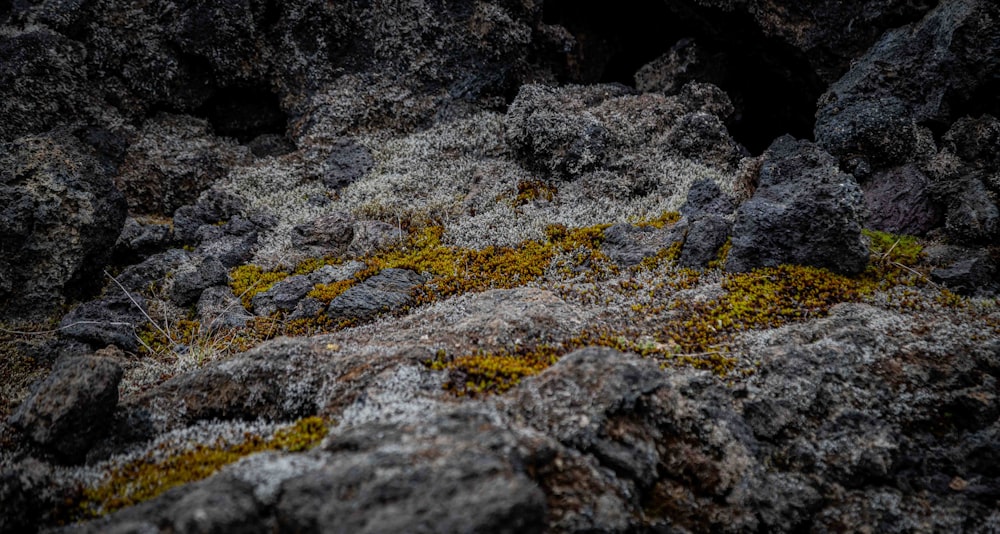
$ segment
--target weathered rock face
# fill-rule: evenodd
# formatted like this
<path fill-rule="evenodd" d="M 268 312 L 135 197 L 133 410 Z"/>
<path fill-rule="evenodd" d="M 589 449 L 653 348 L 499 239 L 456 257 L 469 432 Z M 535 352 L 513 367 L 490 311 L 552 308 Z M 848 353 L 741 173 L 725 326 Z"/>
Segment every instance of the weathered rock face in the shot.
<path fill-rule="evenodd" d="M 58 363 L 51 374 L 39 384 L 29 399 L 20 407 L 10 421 L 13 426 L 22 430 L 34 443 L 55 454 L 60 461 L 71 462 L 80 461 L 95 441 L 110 430 L 109 420 L 118 402 L 118 385 L 122 378 L 122 369 L 113 361 L 101 358 L 86 357 L 65 359 Z"/>
<path fill-rule="evenodd" d="M 103 271 L 125 219 L 125 206 L 106 169 L 98 163 L 90 150 L 74 137 L 64 133 L 22 138 L 0 146 L 0 242 L 4 251 L 0 258 L 0 297 L 5 303 L 0 313 L 2 320 L 43 318 L 68 299 L 90 296 L 102 285 Z"/>
<path fill-rule="evenodd" d="M 765 156 L 760 175 L 760 183 L 755 195 L 738 209 L 732 237 L 732 248 L 726 263 L 726 270 L 732 272 L 746 271 L 755 268 L 789 263 L 818 266 L 842 273 L 860 273 L 867 265 L 869 253 L 861 235 L 863 197 L 860 188 L 851 176 L 840 171 L 834 158 L 811 143 L 784 137 L 776 140 Z"/>

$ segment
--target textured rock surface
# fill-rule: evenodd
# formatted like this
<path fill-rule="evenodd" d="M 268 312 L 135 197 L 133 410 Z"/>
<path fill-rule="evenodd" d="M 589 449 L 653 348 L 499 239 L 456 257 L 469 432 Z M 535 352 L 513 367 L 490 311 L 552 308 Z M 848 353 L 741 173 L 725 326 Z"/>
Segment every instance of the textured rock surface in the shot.
<path fill-rule="evenodd" d="M 5 303 L 0 315 L 3 320 L 39 318 L 51 313 L 68 299 L 91 296 L 101 287 L 102 272 L 125 219 L 125 207 L 122 197 L 115 189 L 107 170 L 96 159 L 88 147 L 70 135 L 52 134 L 18 139 L 0 146 L 0 240 L 3 252 L 0 256 L 0 297 Z"/>
<path fill-rule="evenodd" d="M 118 385 L 122 378 L 122 371 L 118 364 L 108 359 L 87 357 L 66 359 L 58 362 L 50 375 L 40 383 L 32 394 L 11 418 L 12 425 L 22 430 L 34 443 L 55 454 L 60 461 L 73 462 L 81 460 L 94 442 L 110 430 L 107 422 L 118 403 Z"/>
<path fill-rule="evenodd" d="M 869 254 L 861 235 L 863 197 L 860 188 L 851 176 L 840 171 L 833 157 L 809 142 L 785 137 L 776 140 L 764 158 L 759 187 L 752 198 L 739 207 L 733 229 L 732 248 L 726 263 L 726 271 L 739 272 L 755 268 L 790 263 L 818 266 L 842 273 L 859 273 L 866 267 Z"/>

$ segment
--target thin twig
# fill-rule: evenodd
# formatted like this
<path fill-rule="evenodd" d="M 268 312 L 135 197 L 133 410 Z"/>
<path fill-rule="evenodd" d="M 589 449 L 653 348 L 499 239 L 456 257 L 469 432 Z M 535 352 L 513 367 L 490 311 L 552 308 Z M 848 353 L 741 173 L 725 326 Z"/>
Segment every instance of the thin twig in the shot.
<path fill-rule="evenodd" d="M 104 272 L 123 292 L 126 296 L 150 323 L 155 328 L 162 334 L 164 335 L 171 344 L 175 343 L 172 337 L 152 319 L 150 315 L 139 304 L 117 279 L 105 270 Z"/>

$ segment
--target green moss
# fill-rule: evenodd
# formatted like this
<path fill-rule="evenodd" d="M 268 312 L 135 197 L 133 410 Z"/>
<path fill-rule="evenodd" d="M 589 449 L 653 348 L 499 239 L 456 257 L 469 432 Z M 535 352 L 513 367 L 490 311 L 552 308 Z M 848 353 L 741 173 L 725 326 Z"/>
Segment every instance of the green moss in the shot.
<path fill-rule="evenodd" d="M 440 351 L 435 359 L 428 364 L 431 369 L 449 372 L 449 378 L 443 387 L 458 396 L 475 396 L 485 394 L 503 393 L 519 384 L 521 379 L 539 373 L 556 362 L 563 351 L 551 346 L 543 345 L 536 347 L 519 349 L 511 353 L 503 351 L 493 353 L 483 351 L 449 360 L 445 356 L 444 351 Z"/>
<path fill-rule="evenodd" d="M 537 200 L 552 201 L 558 192 L 557 188 L 543 182 L 536 180 L 522 180 L 517 183 L 517 190 L 516 195 L 512 203 L 513 207 L 519 207 Z"/>
<path fill-rule="evenodd" d="M 884 261 L 895 262 L 907 266 L 914 266 L 923 255 L 923 250 L 917 238 L 912 236 L 892 234 L 880 231 L 866 229 L 862 231 L 863 235 L 869 239 L 870 243 L 869 247 L 875 261 Z"/>
<path fill-rule="evenodd" d="M 293 452 L 304 451 L 318 444 L 325 436 L 328 430 L 327 422 L 318 417 L 310 417 L 299 420 L 290 426 L 280 429 L 270 439 L 248 433 L 242 442 L 228 445 L 220 441 L 210 445 L 198 445 L 189 449 L 174 451 L 167 446 L 151 451 L 144 456 L 113 470 L 105 482 L 96 487 L 85 489 L 80 500 L 76 505 L 78 519 L 97 517 L 153 498 L 172 488 L 209 477 L 223 467 L 253 453 L 278 450 Z"/>

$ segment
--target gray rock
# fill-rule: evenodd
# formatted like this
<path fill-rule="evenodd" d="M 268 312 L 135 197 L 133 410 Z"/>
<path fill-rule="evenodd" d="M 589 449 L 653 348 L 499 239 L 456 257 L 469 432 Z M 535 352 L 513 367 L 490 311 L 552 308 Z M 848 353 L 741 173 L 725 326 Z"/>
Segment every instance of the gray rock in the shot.
<path fill-rule="evenodd" d="M 173 243 L 173 232 L 171 226 L 165 222 L 141 220 L 131 217 L 127 217 L 122 230 L 115 245 L 114 255 L 118 263 L 137 263 L 156 253 L 162 252 Z"/>
<path fill-rule="evenodd" d="M 215 189 L 209 189 L 200 195 L 195 203 L 181 207 L 174 212 L 174 231 L 177 239 L 183 242 L 195 244 L 198 242 L 198 232 L 205 226 L 216 226 L 221 222 L 226 222 L 243 213 L 245 206 L 243 199 L 232 193 Z"/>
<path fill-rule="evenodd" d="M 412 301 L 412 290 L 427 280 L 421 275 L 409 269 L 387 269 L 357 285 L 353 286 L 330 302 L 326 312 L 331 319 L 367 319 L 379 313 L 398 309 Z"/>
<path fill-rule="evenodd" d="M 616 224 L 604 230 L 604 240 L 601 245 L 601 250 L 619 265 L 626 266 L 638 265 L 644 259 L 654 257 L 662 250 L 684 241 L 688 228 L 686 222 L 680 222 L 670 227 L 662 229 L 651 227 L 640 227 L 625 223 Z"/>
<path fill-rule="evenodd" d="M 210 331 L 215 331 L 221 329 L 237 328 L 245 326 L 253 317 L 244 308 L 239 298 L 233 294 L 232 289 L 227 285 L 221 285 L 207 288 L 201 293 L 197 305 L 198 320 Z"/>
<path fill-rule="evenodd" d="M 963 117 L 956 121 L 943 136 L 942 141 L 943 148 L 947 149 L 964 161 L 983 169 L 992 170 L 1000 170 L 1000 120 L 990 115 L 984 115 L 978 118 Z"/>
<path fill-rule="evenodd" d="M 942 284 L 961 295 L 991 296 L 1000 293 L 1000 272 L 997 267 L 997 259 L 987 251 L 967 251 L 950 260 L 948 266 L 935 269 L 930 273 L 932 281 Z"/>
<path fill-rule="evenodd" d="M 679 210 L 682 215 L 692 219 L 705 215 L 727 216 L 732 214 L 736 207 L 733 199 L 723 192 L 715 181 L 707 179 L 701 179 L 692 183 L 685 201 Z"/>
<path fill-rule="evenodd" d="M 711 261 L 718 259 L 719 251 L 729 238 L 733 224 L 721 216 L 708 215 L 694 219 L 690 224 L 678 262 L 679 266 L 693 268 L 706 268 Z"/>
<path fill-rule="evenodd" d="M 335 455 L 327 466 L 284 482 L 276 509 L 279 528 L 287 531 L 310 532 L 355 532 L 362 533 L 411 531 L 512 533 L 517 532 L 543 532 L 546 507 L 543 491 L 523 472 L 524 459 L 517 439 L 511 432 L 492 425 L 487 416 L 460 412 L 427 418 L 419 427 L 366 425 L 345 429 L 330 440 L 323 449 Z"/>
<path fill-rule="evenodd" d="M 851 176 L 840 172 L 833 157 L 812 144 L 785 136 L 775 141 L 765 156 L 758 189 L 738 210 L 732 236 L 732 246 L 725 267 L 728 272 L 743 272 L 759 267 L 771 267 L 786 263 L 816 266 L 847 274 L 861 273 L 869 260 L 869 251 L 862 239 L 861 230 L 863 198 L 860 188 Z"/>
<path fill-rule="evenodd" d="M 993 200 L 982 181 L 975 175 L 967 177 L 958 187 L 959 191 L 949 199 L 945 217 L 945 227 L 951 240 L 961 244 L 986 244 L 995 243 L 997 238 L 1000 234 L 1000 209 Z"/>
<path fill-rule="evenodd" d="M 374 160 L 367 148 L 349 138 L 345 138 L 332 143 L 331 152 L 325 161 L 322 179 L 325 186 L 332 190 L 340 189 L 364 177 L 374 165 Z"/>
<path fill-rule="evenodd" d="M 132 213 L 171 215 L 180 207 L 195 202 L 199 195 L 224 175 L 228 168 L 249 158 L 246 151 L 230 142 L 214 137 L 207 121 L 187 116 L 161 114 L 148 121 L 136 140 L 130 145 L 115 182 L 125 195 Z"/>
<path fill-rule="evenodd" d="M 867 214 L 866 226 L 873 229 L 898 234 L 923 235 L 930 230 L 941 225 L 943 218 L 940 206 L 936 203 L 929 178 L 914 165 L 905 165 L 877 173 L 862 183 Z"/>
<path fill-rule="evenodd" d="M 57 505 L 46 491 L 51 481 L 51 466 L 32 458 L 27 458 L 16 464 L 0 468 L 0 499 L 5 505 L 0 511 L 0 533 L 31 533 L 38 531 L 44 511 Z"/>
<path fill-rule="evenodd" d="M 270 531 L 262 521 L 258 504 L 254 498 L 252 487 L 238 480 L 220 478 L 191 491 L 173 505 L 166 513 L 166 517 L 170 518 L 174 532 L 188 534 L 224 534 L 233 532 L 262 533 Z"/>
<path fill-rule="evenodd" d="M 120 289 L 116 287 L 110 291 L 118 291 L 115 295 L 81 304 L 64 316 L 60 322 L 60 332 L 64 336 L 90 344 L 95 348 L 101 348 L 108 345 L 115 345 L 127 351 L 136 351 L 139 347 L 137 330 L 149 322 L 144 312 L 147 301 L 137 293 L 131 293 L 131 297 L 121 294 Z"/>
<path fill-rule="evenodd" d="M 846 102 L 837 102 L 822 108 L 817 120 L 816 131 L 817 144 L 825 150 L 843 161 L 853 160 L 852 166 L 856 167 L 861 164 L 856 158 L 863 158 L 865 165 L 873 169 L 885 169 L 911 162 L 918 149 L 918 128 L 903 102 L 893 96 L 880 99 L 867 98 Z"/>
<path fill-rule="evenodd" d="M 71 463 L 80 461 L 96 440 L 102 437 L 110 428 L 108 422 L 118 403 L 118 385 L 124 373 L 116 362 L 103 358 L 86 357 L 60 360 L 48 375 L 33 391 L 11 418 L 11 424 L 22 431 L 36 444 L 55 455 L 60 461 Z"/>
<path fill-rule="evenodd" d="M 309 223 L 293 228 L 292 243 L 297 249 L 305 249 L 307 254 L 312 256 L 339 255 L 344 253 L 354 238 L 354 222 L 350 215 L 343 213 L 336 213 L 320 217 Z"/>
<path fill-rule="evenodd" d="M 354 237 L 349 246 L 348 252 L 355 255 L 364 256 L 403 242 L 407 234 L 400 227 L 379 221 L 356 221 L 354 228 Z"/>
<path fill-rule="evenodd" d="M 25 137 L 11 143 L 0 144 L 0 247 L 4 251 L 0 258 L 0 299 L 5 303 L 0 312 L 0 321 L 42 319 L 67 300 L 91 296 L 99 290 L 103 280 L 102 273 L 125 219 L 125 205 L 106 170 L 97 161 L 92 151 L 65 133 L 53 133 L 35 137 Z"/>
<path fill-rule="evenodd" d="M 334 266 L 327 265 L 312 273 L 292 276 L 278 282 L 268 290 L 254 296 L 252 302 L 254 311 L 257 315 L 268 316 L 277 312 L 288 312 L 297 309 L 307 294 L 319 284 L 329 284 L 350 279 L 355 273 L 364 268 L 364 264 L 356 261 Z M 308 310 L 303 308 L 300 316 L 304 317 L 316 315 L 307 313 L 315 307 L 310 305 Z"/>
<path fill-rule="evenodd" d="M 187 307 L 197 302 L 204 290 L 210 287 L 226 284 L 228 280 L 228 272 L 225 266 L 215 256 L 201 257 L 195 256 L 192 260 L 181 265 L 172 272 L 166 284 L 166 291 L 169 299 L 175 304 L 181 307 Z"/>
<path fill-rule="evenodd" d="M 675 93 L 703 69 L 703 58 L 699 56 L 699 48 L 694 39 L 682 39 L 672 46 L 670 50 L 639 69 L 634 76 L 636 89 L 641 92 L 651 92 L 655 91 L 670 94 Z"/>

